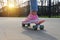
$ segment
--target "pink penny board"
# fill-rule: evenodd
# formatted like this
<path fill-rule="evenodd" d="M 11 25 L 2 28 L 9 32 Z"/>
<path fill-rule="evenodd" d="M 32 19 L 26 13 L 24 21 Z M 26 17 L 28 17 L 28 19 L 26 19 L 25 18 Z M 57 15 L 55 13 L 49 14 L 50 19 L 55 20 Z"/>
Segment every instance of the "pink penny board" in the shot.
<path fill-rule="evenodd" d="M 45 20 L 42 20 L 38 21 L 39 22 L 35 24 L 41 24 L 45 22 Z"/>

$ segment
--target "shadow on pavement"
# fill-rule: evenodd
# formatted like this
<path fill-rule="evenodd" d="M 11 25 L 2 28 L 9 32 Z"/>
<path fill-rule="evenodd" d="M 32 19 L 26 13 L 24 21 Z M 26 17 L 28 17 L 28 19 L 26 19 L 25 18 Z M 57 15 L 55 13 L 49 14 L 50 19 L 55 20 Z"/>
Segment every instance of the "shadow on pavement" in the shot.
<path fill-rule="evenodd" d="M 42 30 L 38 31 L 26 30 L 21 33 L 23 34 L 30 37 L 31 38 L 33 39 L 31 40 L 57 40 L 57 38 L 56 38 L 51 35 L 47 33 L 45 33 L 47 32 L 43 30 L 42 32 Z"/>

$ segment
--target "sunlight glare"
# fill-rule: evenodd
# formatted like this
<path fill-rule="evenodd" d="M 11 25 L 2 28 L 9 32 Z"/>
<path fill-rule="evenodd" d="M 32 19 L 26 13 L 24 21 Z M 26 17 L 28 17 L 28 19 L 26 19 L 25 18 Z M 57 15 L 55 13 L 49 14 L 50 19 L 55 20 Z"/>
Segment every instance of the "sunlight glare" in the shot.
<path fill-rule="evenodd" d="M 14 4 L 9 4 L 9 8 L 14 8 Z"/>

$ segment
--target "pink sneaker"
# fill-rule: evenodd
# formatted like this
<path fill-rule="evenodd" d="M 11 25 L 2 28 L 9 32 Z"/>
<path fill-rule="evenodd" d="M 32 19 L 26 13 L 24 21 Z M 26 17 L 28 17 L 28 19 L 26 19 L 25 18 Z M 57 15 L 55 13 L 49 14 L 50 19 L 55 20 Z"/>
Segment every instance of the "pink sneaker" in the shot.
<path fill-rule="evenodd" d="M 39 18 L 38 20 L 38 15 L 34 15 L 30 13 L 26 19 L 24 19 L 26 20 L 22 22 L 23 24 L 34 23 L 38 22 Z"/>

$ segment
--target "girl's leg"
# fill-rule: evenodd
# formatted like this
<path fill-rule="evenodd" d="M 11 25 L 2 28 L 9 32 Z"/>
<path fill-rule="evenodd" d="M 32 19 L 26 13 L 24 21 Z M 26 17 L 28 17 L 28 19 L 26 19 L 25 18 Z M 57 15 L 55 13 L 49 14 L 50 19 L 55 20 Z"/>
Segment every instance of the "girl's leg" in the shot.
<path fill-rule="evenodd" d="M 30 13 L 26 19 L 27 20 L 23 21 L 23 23 L 27 23 L 36 22 L 38 21 L 38 17 L 37 13 L 38 9 L 37 0 L 30 0 Z"/>

